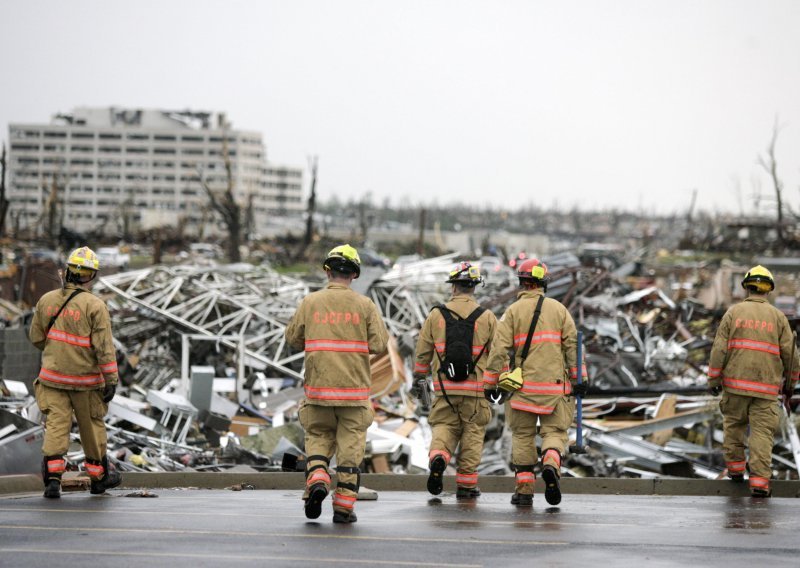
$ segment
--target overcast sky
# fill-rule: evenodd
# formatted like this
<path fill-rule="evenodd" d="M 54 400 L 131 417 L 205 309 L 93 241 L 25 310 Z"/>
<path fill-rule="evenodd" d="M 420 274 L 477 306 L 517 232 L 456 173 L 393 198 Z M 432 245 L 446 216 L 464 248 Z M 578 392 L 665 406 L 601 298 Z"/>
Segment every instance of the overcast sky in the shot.
<path fill-rule="evenodd" d="M 699 208 L 753 213 L 755 188 L 772 197 L 771 184 L 755 163 L 768 145 L 776 115 L 781 125 L 777 146 L 778 167 L 789 203 L 800 210 L 800 2 L 715 0 L 623 1 L 297 1 L 59 1 L 2 0 L 0 10 L 0 138 L 7 140 L 9 122 L 47 122 L 52 114 L 79 106 L 118 106 L 225 111 L 236 128 L 262 131 L 270 160 L 306 167 L 308 154 L 319 155 L 319 189 L 322 197 L 372 194 L 376 202 L 390 196 L 393 203 L 466 202 L 509 207 L 530 202 L 546 206 L 684 211 L 696 187 Z"/>

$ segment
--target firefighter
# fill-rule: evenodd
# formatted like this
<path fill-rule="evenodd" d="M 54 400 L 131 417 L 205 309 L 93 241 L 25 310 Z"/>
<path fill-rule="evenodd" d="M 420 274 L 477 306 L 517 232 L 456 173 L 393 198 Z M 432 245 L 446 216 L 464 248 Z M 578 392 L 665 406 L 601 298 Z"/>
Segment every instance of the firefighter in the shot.
<path fill-rule="evenodd" d="M 437 495 L 442 492 L 442 475 L 458 447 L 456 486 L 456 499 L 467 499 L 479 496 L 477 468 L 481 460 L 486 426 L 491 419 L 491 408 L 483 393 L 483 373 L 496 325 L 496 318 L 493 313 L 480 307 L 475 299 L 475 288 L 482 280 L 479 268 L 466 261 L 456 265 L 450 273 L 447 283 L 452 284 L 452 296 L 447 303 L 432 310 L 423 324 L 417 344 L 414 373 L 415 379 L 426 379 L 422 383 L 427 389 L 427 376 L 432 372 L 435 397 L 428 421 L 432 428 L 432 439 L 429 452 L 429 476 L 427 487 L 430 494 Z M 465 362 L 463 372 L 449 376 L 445 369 L 453 369 L 450 364 L 458 365 L 447 352 L 457 350 L 454 340 L 460 339 L 461 329 L 466 336 L 462 343 L 465 347 Z M 456 327 L 457 320 L 464 322 L 463 328 Z"/>
<path fill-rule="evenodd" d="M 108 403 L 114 396 L 119 377 L 109 314 L 105 303 L 87 289 L 98 273 L 100 263 L 95 253 L 86 246 L 72 252 L 68 258 L 64 275 L 64 287 L 42 296 L 35 308 L 29 335 L 31 342 L 43 352 L 40 372 L 34 383 L 36 401 L 46 420 L 45 436 L 42 449 L 43 454 L 42 473 L 45 488 L 44 497 L 60 498 L 61 478 L 66 466 L 65 456 L 70 442 L 69 436 L 74 415 L 78 425 L 81 443 L 85 456 L 85 469 L 91 480 L 91 494 L 101 494 L 121 483 L 121 474 L 110 469 L 107 457 L 107 436 L 104 420 Z"/>
<path fill-rule="evenodd" d="M 567 309 L 558 301 L 545 297 L 548 272 L 546 265 L 534 257 L 519 265 L 517 273 L 521 289 L 516 300 L 500 318 L 486 369 L 483 374 L 487 396 L 499 402 L 507 401 L 506 412 L 512 433 L 512 464 L 516 477 L 516 489 L 510 503 L 523 507 L 532 506 L 537 460 L 536 436 L 538 430 L 542 443 L 541 475 L 545 482 L 545 498 L 550 505 L 557 505 L 561 500 L 559 480 L 562 456 L 567 448 L 569 428 L 572 422 L 575 405 L 571 395 L 585 395 L 587 383 L 577 384 L 577 334 L 574 322 Z M 514 349 L 515 371 L 509 372 L 508 352 Z M 584 366 L 582 376 L 587 377 Z"/>
<path fill-rule="evenodd" d="M 795 340 L 786 316 L 767 302 L 767 296 L 775 287 L 773 276 L 765 267 L 758 265 L 748 271 L 740 284 L 748 292 L 745 300 L 729 308 L 720 322 L 710 356 L 708 374 L 709 391 L 715 396 L 722 392 L 720 407 L 723 417 L 724 437 L 723 448 L 728 476 L 733 481 L 742 482 L 749 466 L 749 486 L 753 497 L 769 497 L 771 493 L 770 485 L 772 454 L 775 432 L 779 423 L 779 397 L 784 373 L 788 370 L 789 389 L 793 390 L 800 370 L 800 362 L 793 344 Z M 749 464 L 745 454 L 745 439 L 748 426 L 750 430 L 749 441 Z"/>
<path fill-rule="evenodd" d="M 322 264 L 329 281 L 324 289 L 310 294 L 302 300 L 286 329 L 286 340 L 291 346 L 305 351 L 305 397 L 300 406 L 299 419 L 305 430 L 306 472 L 305 515 L 312 520 L 320 516 L 322 503 L 330 491 L 331 480 L 328 468 L 331 458 L 336 454 L 338 481 L 333 500 L 333 523 L 352 523 L 357 521 L 354 507 L 360 483 L 360 466 L 365 452 L 366 432 L 375 415 L 369 400 L 371 383 L 369 355 L 385 352 L 387 345 L 388 333 L 374 302 L 350 289 L 352 281 L 360 275 L 360 259 L 356 249 L 349 245 L 341 245 L 332 249 Z"/>

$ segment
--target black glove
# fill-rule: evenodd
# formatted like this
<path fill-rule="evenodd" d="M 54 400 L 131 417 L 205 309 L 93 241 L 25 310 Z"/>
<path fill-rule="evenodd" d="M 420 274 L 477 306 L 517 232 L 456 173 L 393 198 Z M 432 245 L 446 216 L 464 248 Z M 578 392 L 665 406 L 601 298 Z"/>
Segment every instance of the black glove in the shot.
<path fill-rule="evenodd" d="M 425 390 L 430 394 L 430 387 L 426 376 L 419 374 L 414 374 L 412 386 L 409 390 L 409 394 L 416 399 L 420 399 L 423 395 Z"/>
<path fill-rule="evenodd" d="M 572 385 L 572 390 L 575 395 L 580 397 L 584 397 L 588 390 L 588 383 L 584 382 Z"/>
<path fill-rule="evenodd" d="M 484 395 L 486 399 L 491 403 L 500 405 L 504 404 L 513 393 L 499 389 L 498 387 L 493 389 L 484 389 Z"/>
<path fill-rule="evenodd" d="M 116 389 L 116 384 L 106 384 L 103 390 L 102 397 L 104 403 L 108 404 L 112 400 L 115 395 Z"/>
<path fill-rule="evenodd" d="M 714 386 L 709 386 L 708 391 L 712 396 L 718 396 L 722 391 L 722 387 L 721 385 L 718 385 Z"/>

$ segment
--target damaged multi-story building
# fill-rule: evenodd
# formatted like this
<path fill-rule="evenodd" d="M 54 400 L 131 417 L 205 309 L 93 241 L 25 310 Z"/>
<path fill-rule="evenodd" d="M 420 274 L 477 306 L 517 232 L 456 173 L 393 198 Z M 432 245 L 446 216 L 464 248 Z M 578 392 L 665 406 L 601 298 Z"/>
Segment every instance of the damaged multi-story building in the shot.
<path fill-rule="evenodd" d="M 213 191 L 226 189 L 228 181 L 224 155 L 229 157 L 235 197 L 244 205 L 251 206 L 256 226 L 265 222 L 268 215 L 289 215 L 302 212 L 302 168 L 268 163 L 261 134 L 255 131 L 233 129 L 223 113 L 118 108 L 81 108 L 53 116 L 50 124 L 12 123 L 9 127 L 10 150 L 8 164 L 9 177 L 10 225 L 13 232 L 35 230 L 52 207 L 57 208 L 59 218 L 74 231 L 126 232 L 182 223 L 187 230 L 209 224 L 208 197 L 202 185 L 204 180 Z"/>

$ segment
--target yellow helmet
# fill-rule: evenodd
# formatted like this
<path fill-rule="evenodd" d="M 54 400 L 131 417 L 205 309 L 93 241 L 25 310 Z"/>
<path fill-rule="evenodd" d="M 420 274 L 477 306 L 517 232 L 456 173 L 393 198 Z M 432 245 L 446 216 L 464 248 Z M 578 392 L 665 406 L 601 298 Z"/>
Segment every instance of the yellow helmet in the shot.
<path fill-rule="evenodd" d="M 80 276 L 86 276 L 98 271 L 100 267 L 100 263 L 98 258 L 94 251 L 85 246 L 71 252 L 67 261 L 67 269 L 71 272 Z"/>
<path fill-rule="evenodd" d="M 333 248 L 328 254 L 323 264 L 324 270 L 335 270 L 347 274 L 355 274 L 355 278 L 360 277 L 360 268 L 361 262 L 357 250 L 349 244 L 345 244 Z"/>
<path fill-rule="evenodd" d="M 750 269 L 746 274 L 741 283 L 742 287 L 746 289 L 753 289 L 760 293 L 768 293 L 775 289 L 775 285 L 774 278 L 769 270 L 762 266 L 758 265 Z"/>

